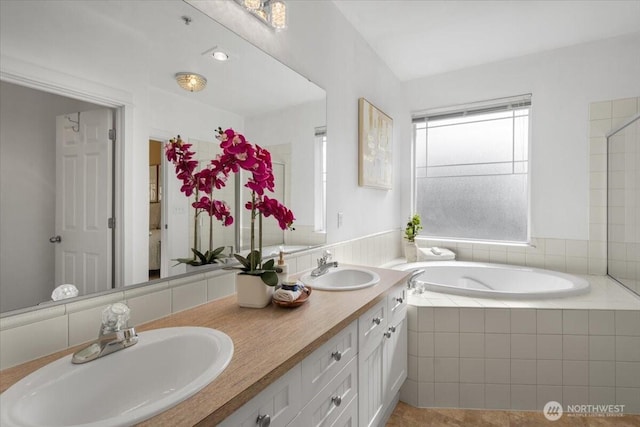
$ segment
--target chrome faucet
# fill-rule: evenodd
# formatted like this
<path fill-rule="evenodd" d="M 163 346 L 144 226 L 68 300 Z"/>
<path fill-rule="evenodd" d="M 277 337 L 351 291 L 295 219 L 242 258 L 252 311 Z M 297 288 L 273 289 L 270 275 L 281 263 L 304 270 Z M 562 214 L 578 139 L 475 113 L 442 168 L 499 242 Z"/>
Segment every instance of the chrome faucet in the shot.
<path fill-rule="evenodd" d="M 138 336 L 133 327 L 128 327 L 127 323 L 130 317 L 130 311 L 127 305 L 122 303 L 116 303 L 107 307 L 102 314 L 102 323 L 100 327 L 98 338 L 73 354 L 71 363 L 78 364 L 86 363 L 131 346 L 138 342 Z"/>
<path fill-rule="evenodd" d="M 317 277 L 322 275 L 326 273 L 329 268 L 334 267 L 338 267 L 338 261 L 328 262 L 328 260 L 332 258 L 331 251 L 325 250 L 322 257 L 316 261 L 318 267 L 311 272 L 311 277 Z"/>
<path fill-rule="evenodd" d="M 416 281 L 418 277 L 419 276 L 425 272 L 425 270 L 424 269 L 420 269 L 412 272 L 407 282 L 407 287 L 409 290 L 413 289 L 414 293 L 421 294 L 423 291 L 423 287 L 417 285 Z"/>

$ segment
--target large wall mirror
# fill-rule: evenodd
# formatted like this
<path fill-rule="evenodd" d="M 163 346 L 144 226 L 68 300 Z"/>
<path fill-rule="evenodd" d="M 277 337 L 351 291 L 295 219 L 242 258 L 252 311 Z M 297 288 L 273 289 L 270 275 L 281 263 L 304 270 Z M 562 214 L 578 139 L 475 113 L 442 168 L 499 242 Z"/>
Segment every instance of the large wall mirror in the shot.
<path fill-rule="evenodd" d="M 74 284 L 82 296 L 188 272 L 185 265 L 173 260 L 190 256 L 196 225 L 199 231 L 198 244 L 206 250 L 211 226 L 214 247 L 224 246 L 235 251 L 246 250 L 242 180 L 230 182 L 216 197 L 230 204 L 236 222 L 229 228 L 204 218 L 194 219 L 190 200 L 180 192 L 180 184 L 162 152 L 167 141 L 178 134 L 195 148 L 202 165 L 217 155 L 216 127 L 232 127 L 271 152 L 276 176 L 276 197 L 292 209 L 296 217 L 295 230 L 283 232 L 267 221 L 264 234 L 269 256 L 284 246 L 288 252 L 326 243 L 324 198 L 326 134 L 326 95 L 325 91 L 182 1 L 44 1 L 0 1 L 0 104 L 0 208 L 0 312 L 7 316 L 13 311 L 50 303 L 52 290 L 63 283 Z M 192 93 L 177 85 L 175 73 L 192 72 L 204 75 L 209 82 L 204 90 Z M 213 58 L 215 50 L 229 55 L 225 62 Z"/>

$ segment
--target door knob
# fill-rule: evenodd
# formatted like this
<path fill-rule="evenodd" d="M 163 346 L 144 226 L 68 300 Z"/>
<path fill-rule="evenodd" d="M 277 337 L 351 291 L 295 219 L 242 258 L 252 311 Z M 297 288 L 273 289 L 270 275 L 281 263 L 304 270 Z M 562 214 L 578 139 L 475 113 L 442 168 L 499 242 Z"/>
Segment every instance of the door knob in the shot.
<path fill-rule="evenodd" d="M 60 235 L 55 235 L 57 236 L 50 237 L 49 240 L 52 243 L 59 243 L 63 240 L 62 239 Z"/>

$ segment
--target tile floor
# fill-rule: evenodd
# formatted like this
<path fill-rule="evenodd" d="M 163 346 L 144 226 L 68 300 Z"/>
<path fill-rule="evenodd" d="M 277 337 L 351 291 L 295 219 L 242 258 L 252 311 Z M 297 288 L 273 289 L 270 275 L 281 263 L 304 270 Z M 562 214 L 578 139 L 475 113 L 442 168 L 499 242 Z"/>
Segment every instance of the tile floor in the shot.
<path fill-rule="evenodd" d="M 626 415 L 618 417 L 578 417 L 565 414 L 557 421 L 548 421 L 541 412 L 482 410 L 448 409 L 438 408 L 415 408 L 402 402 L 399 402 L 386 425 L 388 427 L 480 427 L 537 427 L 541 426 L 562 427 L 640 427 L 640 415 Z"/>

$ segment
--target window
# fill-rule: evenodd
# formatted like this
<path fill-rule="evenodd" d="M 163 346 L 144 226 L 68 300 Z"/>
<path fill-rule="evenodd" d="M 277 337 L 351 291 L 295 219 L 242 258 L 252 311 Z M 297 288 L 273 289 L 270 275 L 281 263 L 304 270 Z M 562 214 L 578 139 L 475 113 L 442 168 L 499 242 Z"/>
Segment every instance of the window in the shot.
<path fill-rule="evenodd" d="M 315 150 L 314 157 L 315 161 L 314 170 L 314 190 L 315 204 L 314 215 L 315 231 L 322 232 L 326 230 L 326 185 L 327 175 L 326 152 L 326 145 L 327 141 L 326 134 L 326 127 L 319 127 L 315 129 Z"/>
<path fill-rule="evenodd" d="M 526 95 L 507 99 L 496 100 L 464 106 L 429 111 L 413 118 L 415 165 L 415 211 L 421 215 L 424 228 L 422 236 L 440 239 L 515 242 L 527 242 L 529 238 L 529 116 L 531 105 L 531 95 Z"/>

